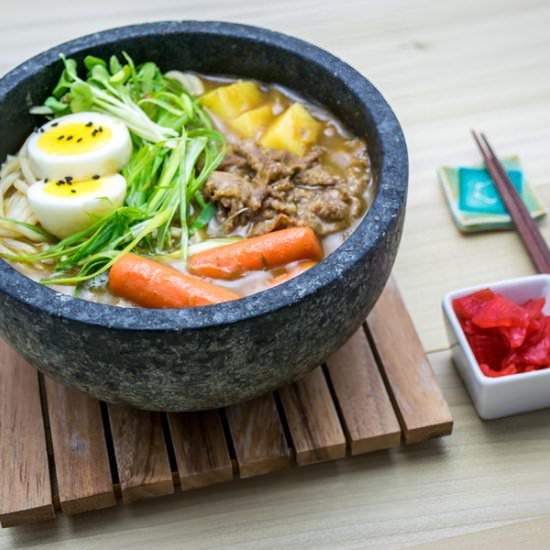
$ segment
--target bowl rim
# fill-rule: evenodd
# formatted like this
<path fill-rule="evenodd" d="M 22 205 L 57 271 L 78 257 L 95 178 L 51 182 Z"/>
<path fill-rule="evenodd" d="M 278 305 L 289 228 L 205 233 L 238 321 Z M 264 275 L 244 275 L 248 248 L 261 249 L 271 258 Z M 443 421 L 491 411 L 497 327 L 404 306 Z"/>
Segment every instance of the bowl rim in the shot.
<path fill-rule="evenodd" d="M 550 377 L 550 368 L 505 375 L 500 377 L 489 377 L 483 373 L 461 326 L 452 304 L 454 300 L 480 290 L 488 288 L 496 292 L 512 287 L 525 286 L 546 281 L 550 288 L 550 274 L 536 274 L 527 276 L 506 279 L 457 289 L 446 293 L 443 298 L 442 305 L 445 314 L 457 339 L 457 343 L 462 349 L 467 360 L 468 366 L 473 373 L 476 382 L 479 386 L 491 388 L 513 383 L 516 384 L 529 383 L 533 380 Z"/>
<path fill-rule="evenodd" d="M 293 306 L 340 278 L 355 265 L 362 262 L 368 251 L 376 247 L 405 204 L 408 184 L 408 156 L 404 135 L 396 116 L 381 94 L 369 80 L 342 60 L 320 48 L 300 39 L 259 27 L 240 24 L 212 21 L 163 21 L 118 27 L 83 36 L 57 45 L 23 62 L 0 79 L 0 103 L 12 89 L 25 80 L 35 67 L 54 63 L 62 52 L 69 56 L 97 46 L 113 43 L 125 38 L 187 32 L 197 34 L 214 34 L 256 41 L 301 57 L 307 62 L 321 65 L 340 78 L 361 102 L 369 105 L 369 112 L 377 129 L 380 157 L 378 187 L 372 204 L 352 234 L 334 251 L 315 267 L 286 283 L 237 300 L 214 305 L 183 309 L 161 309 L 127 308 L 88 301 L 63 294 L 40 284 L 14 269 L 10 264 L 0 258 L 0 292 L 29 307 L 47 314 L 83 324 L 122 330 L 169 331 L 210 328 L 253 319 L 267 313 Z M 387 150 L 398 152 L 387 156 Z"/>

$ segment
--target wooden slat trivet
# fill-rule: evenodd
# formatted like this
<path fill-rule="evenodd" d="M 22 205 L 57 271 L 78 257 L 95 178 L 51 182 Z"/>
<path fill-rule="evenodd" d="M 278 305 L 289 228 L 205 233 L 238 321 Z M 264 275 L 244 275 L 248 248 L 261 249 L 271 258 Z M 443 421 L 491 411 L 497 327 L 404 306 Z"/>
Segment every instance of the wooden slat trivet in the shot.
<path fill-rule="evenodd" d="M 451 433 L 452 426 L 450 413 L 395 284 L 391 280 L 363 327 L 323 365 L 295 383 L 276 392 L 223 410 L 194 413 L 150 413 L 119 406 L 106 406 L 89 397 L 46 380 L 43 407 L 38 374 L 13 351 L 0 341 L 0 521 L 3 527 L 55 517 L 55 506 L 69 514 L 114 504 L 114 494 L 126 501 L 171 493 L 177 485 L 186 490 L 207 486 L 239 477 L 244 478 L 274 472 L 295 464 L 299 466 L 393 447 Z M 48 441 L 54 453 L 48 458 Z"/>

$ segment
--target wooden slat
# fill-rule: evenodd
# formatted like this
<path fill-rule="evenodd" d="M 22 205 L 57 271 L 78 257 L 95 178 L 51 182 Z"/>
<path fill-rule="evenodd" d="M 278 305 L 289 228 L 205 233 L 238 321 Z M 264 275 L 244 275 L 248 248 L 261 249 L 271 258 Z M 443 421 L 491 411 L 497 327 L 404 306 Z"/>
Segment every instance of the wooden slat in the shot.
<path fill-rule="evenodd" d="M 154 497 L 174 493 L 173 480 L 162 425 L 161 414 L 147 411 L 140 411 L 126 406 L 108 405 L 111 430 L 123 502 L 129 502 L 149 497 Z"/>
<path fill-rule="evenodd" d="M 49 421 L 59 495 L 60 507 L 68 515 L 113 506 L 116 502 L 112 485 L 112 481 L 99 401 L 79 391 L 68 388 L 45 377 Z"/>
<path fill-rule="evenodd" d="M 367 319 L 368 328 L 372 336 L 394 399 L 402 425 L 406 443 L 419 442 L 431 437 L 449 434 L 452 430 L 453 421 L 448 407 L 425 353 L 412 321 L 394 281 L 390 279 L 380 298 Z"/>
<path fill-rule="evenodd" d="M 398 446 L 401 440 L 401 428 L 364 331 L 362 326 L 342 348 L 328 358 L 327 368 L 339 406 L 352 455 Z"/>
<path fill-rule="evenodd" d="M 4 527 L 24 523 L 31 523 L 55 517 L 49 472 L 45 433 L 41 405 L 37 372 L 25 361 L 0 339 L 0 521 Z"/>
<path fill-rule="evenodd" d="M 303 378 L 279 391 L 286 418 L 296 453 L 296 460 L 299 465 L 303 465 L 341 458 L 346 455 L 346 440 L 322 368 L 318 367 Z"/>
<path fill-rule="evenodd" d="M 271 394 L 240 404 L 226 408 L 227 418 L 232 438 L 239 470 L 240 477 L 244 478 L 268 473 L 288 467 L 290 463 L 289 449 L 273 395 Z"/>
<path fill-rule="evenodd" d="M 178 473 L 182 490 L 194 489 L 226 481 L 230 481 L 233 477 L 233 469 L 219 412 L 216 410 L 196 413 L 172 413 L 168 415 L 171 438 L 177 463 Z"/>

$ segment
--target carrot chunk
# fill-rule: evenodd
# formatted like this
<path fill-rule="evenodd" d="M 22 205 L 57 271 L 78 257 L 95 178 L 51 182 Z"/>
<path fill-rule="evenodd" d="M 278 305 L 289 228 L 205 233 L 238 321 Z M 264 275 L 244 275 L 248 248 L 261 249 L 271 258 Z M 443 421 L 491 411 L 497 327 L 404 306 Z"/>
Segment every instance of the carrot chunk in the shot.
<path fill-rule="evenodd" d="M 267 286 L 275 286 L 282 283 L 287 281 L 297 276 L 311 268 L 315 266 L 318 262 L 311 261 L 310 260 L 302 262 L 293 268 L 275 276 L 267 282 Z"/>
<path fill-rule="evenodd" d="M 232 244 L 203 251 L 191 257 L 188 264 L 189 270 L 194 274 L 213 278 L 228 279 L 234 279 L 250 271 L 255 271 L 279 267 L 294 261 L 309 259 L 319 261 L 322 255 L 322 249 L 318 239 L 313 230 L 308 227 L 294 227 L 243 240 Z"/>
<path fill-rule="evenodd" d="M 140 306 L 150 308 L 180 308 L 201 306 L 239 299 L 239 295 L 227 289 L 215 285 L 192 276 L 186 275 L 164 264 L 133 254 L 126 254 L 116 261 L 109 272 L 109 287 L 113 294 L 120 296 L 133 302 Z"/>

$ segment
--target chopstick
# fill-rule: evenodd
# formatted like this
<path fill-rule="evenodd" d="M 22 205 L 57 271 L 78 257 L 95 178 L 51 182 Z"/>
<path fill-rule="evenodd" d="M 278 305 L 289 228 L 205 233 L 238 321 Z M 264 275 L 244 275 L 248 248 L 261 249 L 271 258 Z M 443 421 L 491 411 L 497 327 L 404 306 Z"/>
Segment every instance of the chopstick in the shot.
<path fill-rule="evenodd" d="M 473 129 L 472 134 L 483 157 L 487 169 L 519 235 L 536 269 L 541 273 L 550 273 L 550 250 L 536 223 L 531 216 L 521 197 L 515 189 L 506 172 L 484 134 L 478 135 Z"/>

